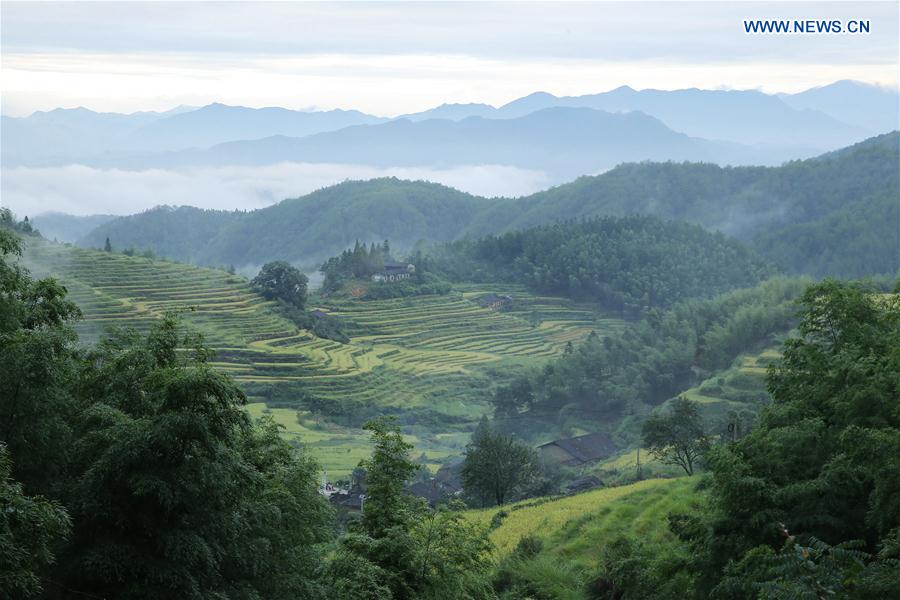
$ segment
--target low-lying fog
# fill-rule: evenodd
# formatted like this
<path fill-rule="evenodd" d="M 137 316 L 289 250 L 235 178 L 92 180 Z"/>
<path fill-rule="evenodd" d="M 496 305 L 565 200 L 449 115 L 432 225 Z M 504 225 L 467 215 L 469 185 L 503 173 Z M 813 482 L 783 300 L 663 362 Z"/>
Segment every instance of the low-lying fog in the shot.
<path fill-rule="evenodd" d="M 16 167 L 2 169 L 2 204 L 22 216 L 54 211 L 78 215 L 101 214 L 130 214 L 159 205 L 189 205 L 203 208 L 226 209 L 253 209 L 267 206 L 289 197 L 296 197 L 345 180 L 393 176 L 403 179 L 432 181 L 482 196 L 522 196 L 548 187 L 553 183 L 544 172 L 499 165 L 460 166 L 443 169 L 426 167 L 416 168 L 378 168 L 362 165 L 294 163 L 284 163 L 262 167 L 224 167 L 133 171 L 114 169 L 105 170 L 79 165 L 40 168 Z"/>

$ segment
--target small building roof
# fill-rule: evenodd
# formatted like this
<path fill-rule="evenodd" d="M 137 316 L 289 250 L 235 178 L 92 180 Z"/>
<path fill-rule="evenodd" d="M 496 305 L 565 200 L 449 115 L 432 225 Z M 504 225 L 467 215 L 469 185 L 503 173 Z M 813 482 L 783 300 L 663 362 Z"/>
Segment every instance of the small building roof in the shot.
<path fill-rule="evenodd" d="M 486 295 L 479 298 L 478 301 L 481 306 L 488 306 L 495 303 L 499 302 L 501 303 L 508 302 L 512 300 L 511 296 L 505 295 L 500 295 L 491 293 Z"/>
<path fill-rule="evenodd" d="M 429 482 L 416 482 L 410 485 L 408 489 L 412 495 L 425 499 L 431 506 L 435 505 L 445 497 L 445 493 L 437 480 L 433 480 Z"/>
<path fill-rule="evenodd" d="M 539 446 L 540 449 L 556 446 L 572 457 L 573 461 L 579 464 L 599 460 L 612 455 L 616 451 L 616 446 L 607 434 L 598 432 L 570 438 L 556 440 Z"/>

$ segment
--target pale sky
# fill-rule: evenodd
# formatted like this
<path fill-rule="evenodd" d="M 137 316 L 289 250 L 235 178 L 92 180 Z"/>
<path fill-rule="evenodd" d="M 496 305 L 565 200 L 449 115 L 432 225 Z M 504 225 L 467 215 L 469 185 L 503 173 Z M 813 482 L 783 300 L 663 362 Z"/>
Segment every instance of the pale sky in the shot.
<path fill-rule="evenodd" d="M 844 78 L 896 87 L 898 83 L 898 2 L 783 3 L 681 2 L 649 3 L 265 3 L 261 2 L 29 3 L 1 2 L 0 110 L 6 115 L 23 116 L 37 110 L 81 106 L 103 111 L 130 112 L 218 102 L 257 107 L 275 105 L 299 109 L 353 108 L 386 116 L 421 110 L 446 102 L 482 102 L 499 105 L 537 90 L 563 95 L 595 93 L 627 84 L 635 88 L 761 89 L 768 92 L 793 92 Z M 748 35 L 743 32 L 743 18 L 870 19 L 870 35 Z"/>

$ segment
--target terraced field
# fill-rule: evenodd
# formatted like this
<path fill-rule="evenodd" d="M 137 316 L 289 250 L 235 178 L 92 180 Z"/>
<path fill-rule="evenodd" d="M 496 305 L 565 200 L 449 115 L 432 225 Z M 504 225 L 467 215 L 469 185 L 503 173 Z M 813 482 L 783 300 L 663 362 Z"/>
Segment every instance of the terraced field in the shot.
<path fill-rule="evenodd" d="M 281 408 L 269 408 L 263 403 L 249 403 L 247 408 L 252 417 L 271 416 L 283 429 L 283 436 L 308 448 L 332 480 L 347 478 L 360 461 L 370 456 L 372 448 L 368 432 L 358 428 L 344 427 L 323 421 L 306 411 Z M 464 433 L 445 433 L 431 436 L 404 435 L 405 440 L 414 445 L 417 453 L 424 454 L 427 459 L 421 463 L 431 471 L 436 471 L 444 458 L 461 453 L 469 436 Z"/>
<path fill-rule="evenodd" d="M 736 414 L 756 414 L 769 399 L 766 384 L 766 374 L 769 365 L 780 358 L 779 346 L 774 346 L 753 354 L 740 355 L 730 368 L 704 381 L 700 384 L 683 392 L 683 396 L 700 404 L 702 412 L 709 426 L 714 428 L 722 425 L 726 418 L 731 418 Z"/>
<path fill-rule="evenodd" d="M 484 412 L 489 380 L 486 374 L 545 360 L 562 352 L 567 342 L 578 340 L 595 330 L 601 336 L 620 329 L 624 323 L 615 319 L 597 319 L 593 307 L 574 304 L 564 299 L 535 296 L 516 286 L 466 286 L 448 295 L 372 301 L 354 300 L 316 300 L 323 309 L 346 321 L 351 341 L 348 345 L 315 337 L 275 313 L 270 304 L 250 290 L 245 279 L 223 271 L 31 240 L 21 262 L 39 276 L 52 275 L 62 281 L 85 314 L 77 329 L 85 340 L 95 339 L 109 326 L 128 326 L 142 331 L 168 311 L 179 311 L 185 323 L 201 333 L 216 353 L 214 365 L 228 372 L 244 386 L 253 401 L 267 399 L 274 388 L 286 384 L 324 402 L 350 399 L 363 405 L 408 410 L 426 410 L 455 419 L 458 424 L 447 433 L 458 432 L 459 421 L 471 421 Z M 514 299 L 511 311 L 497 312 L 478 306 L 477 297 L 487 293 L 510 294 Z M 432 454 L 440 454 L 439 447 L 431 446 Z M 280 396 L 279 405 L 292 401 Z"/>

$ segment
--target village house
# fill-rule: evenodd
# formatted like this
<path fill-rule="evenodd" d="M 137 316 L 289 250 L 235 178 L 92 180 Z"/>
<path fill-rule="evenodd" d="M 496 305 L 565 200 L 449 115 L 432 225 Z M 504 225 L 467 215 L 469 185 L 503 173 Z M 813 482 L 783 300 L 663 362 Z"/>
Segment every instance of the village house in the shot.
<path fill-rule="evenodd" d="M 477 303 L 483 308 L 487 308 L 490 310 L 495 311 L 512 304 L 512 297 L 507 295 L 488 294 L 479 298 Z"/>
<path fill-rule="evenodd" d="M 609 457 L 616 451 L 616 447 L 609 436 L 603 433 L 592 433 L 576 437 L 557 440 L 538 446 L 539 451 L 542 459 L 568 466 L 578 466 L 598 461 Z"/>
<path fill-rule="evenodd" d="M 340 490 L 327 497 L 333 507 L 340 511 L 345 511 L 352 514 L 361 514 L 365 501 L 366 496 L 364 494 L 347 490 Z"/>
<path fill-rule="evenodd" d="M 378 273 L 372 275 L 372 280 L 378 282 L 397 282 L 409 279 L 415 272 L 415 265 L 408 263 L 392 261 L 385 261 L 383 270 Z"/>

